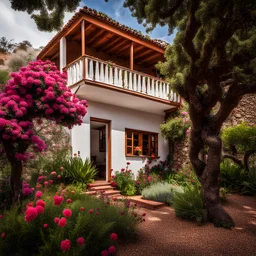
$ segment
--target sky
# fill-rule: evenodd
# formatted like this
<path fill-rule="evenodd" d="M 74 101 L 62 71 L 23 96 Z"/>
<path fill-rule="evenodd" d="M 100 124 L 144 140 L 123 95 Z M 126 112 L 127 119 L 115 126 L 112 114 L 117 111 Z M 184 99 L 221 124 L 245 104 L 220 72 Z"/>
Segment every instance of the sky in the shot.
<path fill-rule="evenodd" d="M 57 32 L 55 31 L 50 33 L 48 32 L 42 32 L 38 30 L 34 22 L 26 12 L 21 12 L 15 11 L 11 9 L 11 5 L 9 0 L 0 0 L 0 37 L 5 37 L 10 40 L 10 39 L 14 39 L 14 42 L 18 43 L 24 40 L 27 40 L 31 42 L 34 48 L 46 45 L 50 40 Z M 112 18 L 116 20 L 125 25 L 142 32 L 144 34 L 146 34 L 145 29 L 142 24 L 138 24 L 136 18 L 132 17 L 130 12 L 128 8 L 123 8 L 123 0 L 111 0 L 107 3 L 103 0 L 84 0 L 80 2 L 80 6 L 77 10 L 85 5 L 89 7 L 105 13 Z M 168 32 L 167 27 L 163 27 L 157 26 L 154 31 L 148 35 L 152 38 L 158 38 L 166 41 L 171 43 L 173 39 L 173 35 L 168 36 Z M 66 24 L 71 17 L 72 17 L 74 13 L 66 13 L 65 15 L 64 24 Z"/>

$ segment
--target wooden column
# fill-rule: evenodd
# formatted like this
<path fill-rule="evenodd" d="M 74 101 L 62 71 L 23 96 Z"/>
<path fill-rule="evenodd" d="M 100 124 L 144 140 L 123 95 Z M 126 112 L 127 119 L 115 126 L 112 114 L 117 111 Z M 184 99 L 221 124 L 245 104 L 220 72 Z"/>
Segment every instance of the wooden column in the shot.
<path fill-rule="evenodd" d="M 59 66 L 61 73 L 62 71 L 62 69 L 67 65 L 66 62 L 67 57 L 66 42 L 66 38 L 64 37 L 63 36 L 60 40 L 60 68 Z"/>
<path fill-rule="evenodd" d="M 85 20 L 82 20 L 81 25 L 81 56 L 84 56 L 86 52 L 85 39 Z M 85 78 L 86 74 L 86 65 L 85 67 L 86 63 L 84 58 L 83 60 L 83 78 Z"/>
<path fill-rule="evenodd" d="M 134 64 L 133 52 L 134 53 L 133 41 L 131 41 L 130 50 L 130 69 L 133 70 Z"/>

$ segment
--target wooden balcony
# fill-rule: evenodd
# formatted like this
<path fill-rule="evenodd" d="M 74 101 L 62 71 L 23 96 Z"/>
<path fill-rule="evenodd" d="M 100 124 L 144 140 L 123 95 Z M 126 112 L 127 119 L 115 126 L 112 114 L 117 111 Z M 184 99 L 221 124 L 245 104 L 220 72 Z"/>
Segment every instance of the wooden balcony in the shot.
<path fill-rule="evenodd" d="M 71 63 L 63 69 L 67 71 L 68 77 L 67 86 L 72 87 L 78 84 L 82 81 L 90 83 L 95 82 L 95 84 L 101 84 L 104 88 L 104 84 L 108 89 L 116 90 L 124 92 L 145 98 L 163 102 L 175 106 L 179 106 L 181 102 L 180 96 L 171 89 L 170 84 L 163 80 L 149 75 L 120 66 L 113 64 L 113 63 L 104 61 L 88 55 L 84 55 Z"/>

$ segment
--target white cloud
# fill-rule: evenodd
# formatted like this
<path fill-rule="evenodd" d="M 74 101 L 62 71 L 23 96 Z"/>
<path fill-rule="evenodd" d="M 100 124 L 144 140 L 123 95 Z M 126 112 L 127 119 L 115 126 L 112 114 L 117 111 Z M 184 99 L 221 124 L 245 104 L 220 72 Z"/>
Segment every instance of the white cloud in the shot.
<path fill-rule="evenodd" d="M 11 5 L 9 0 L 1 0 L 0 5 L 0 37 L 4 36 L 8 39 L 13 39 L 17 43 L 26 40 L 30 41 L 35 48 L 41 46 L 45 46 L 50 40 L 57 32 L 42 32 L 38 30 L 35 23 L 30 17 L 30 15 L 25 12 L 21 12 L 15 11 L 11 9 Z M 66 13 L 65 15 L 64 24 L 72 17 L 74 13 Z"/>

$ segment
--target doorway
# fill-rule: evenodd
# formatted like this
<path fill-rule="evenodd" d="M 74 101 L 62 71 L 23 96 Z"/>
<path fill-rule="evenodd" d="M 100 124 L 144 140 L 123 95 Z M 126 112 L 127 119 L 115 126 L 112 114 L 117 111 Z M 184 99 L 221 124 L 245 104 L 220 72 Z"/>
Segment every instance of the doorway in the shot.
<path fill-rule="evenodd" d="M 90 141 L 91 161 L 94 165 L 98 171 L 98 176 L 97 174 L 96 180 L 103 180 L 110 181 L 111 157 L 111 122 L 112 121 L 103 119 L 91 117 L 90 120 Z"/>

